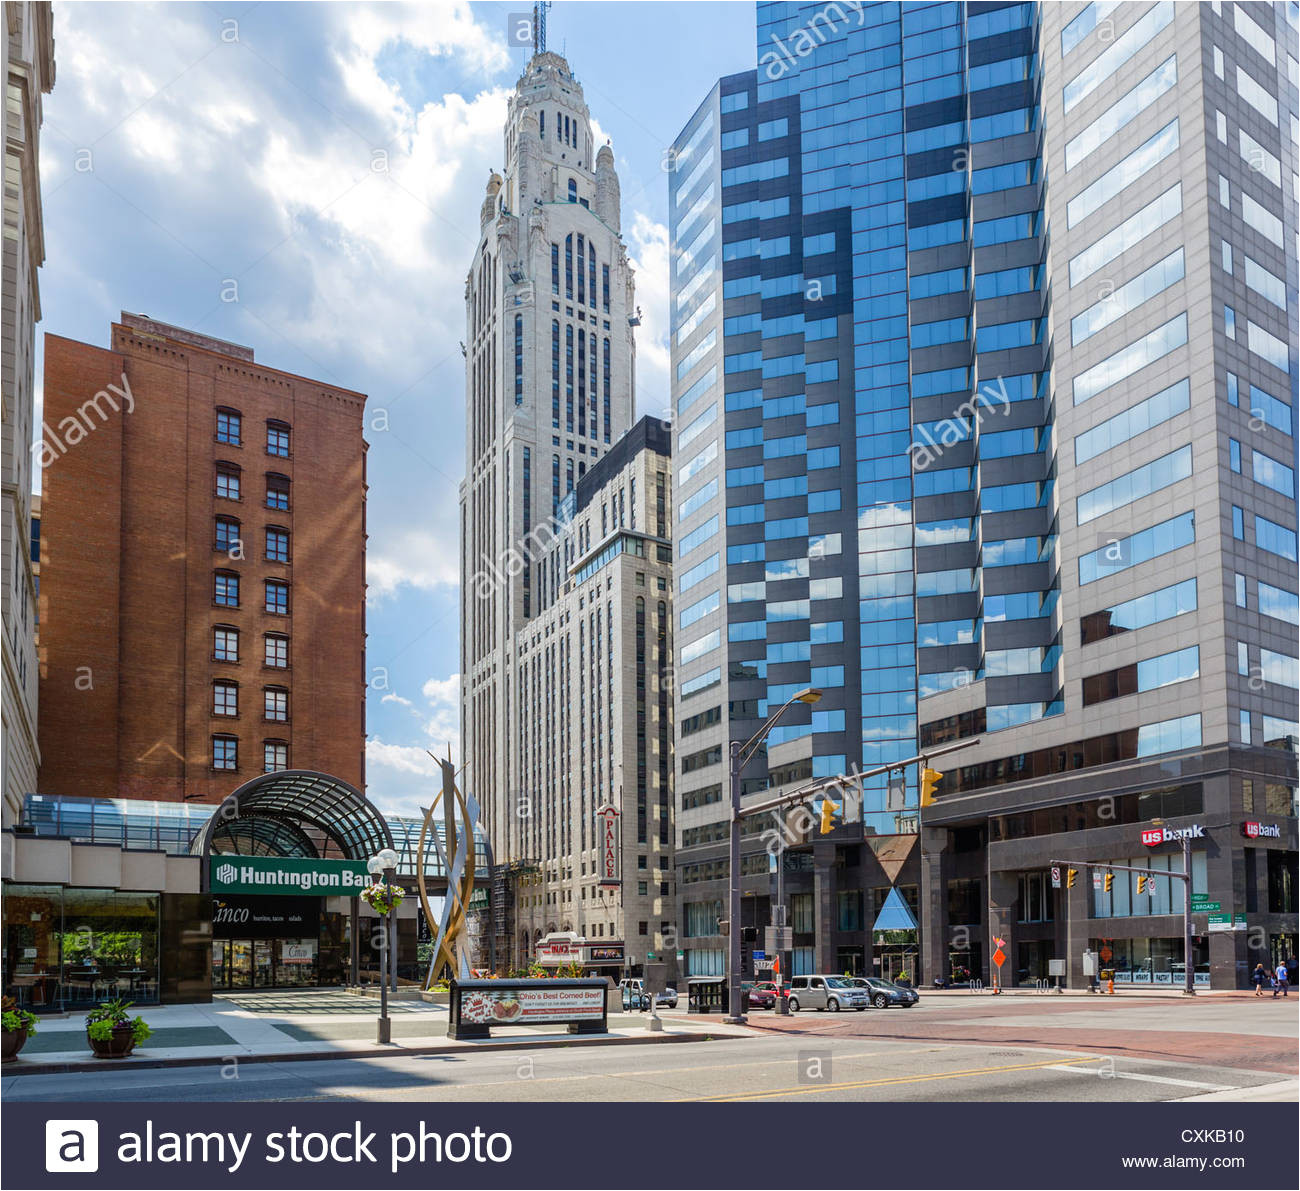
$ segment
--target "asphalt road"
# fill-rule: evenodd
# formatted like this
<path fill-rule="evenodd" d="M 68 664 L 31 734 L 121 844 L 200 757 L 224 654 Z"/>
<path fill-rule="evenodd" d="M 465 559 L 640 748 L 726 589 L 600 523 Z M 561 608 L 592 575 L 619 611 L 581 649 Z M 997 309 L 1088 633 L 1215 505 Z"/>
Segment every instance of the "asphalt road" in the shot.
<path fill-rule="evenodd" d="M 509 1051 L 143 1070 L 107 1069 L 94 1075 L 13 1076 L 3 1081 L 4 1097 L 11 1100 L 252 1101 L 303 1100 L 512 1101 L 997 1101 L 1161 1101 L 1208 1094 L 1239 1096 L 1295 1076 L 1297 1023 L 1294 1004 L 1223 1001 L 1110 1004 L 1013 999 L 969 1003 L 936 998 L 915 1009 L 833 1014 L 804 1012 L 789 1020 L 756 1013 L 753 1036 L 701 1042 Z"/>

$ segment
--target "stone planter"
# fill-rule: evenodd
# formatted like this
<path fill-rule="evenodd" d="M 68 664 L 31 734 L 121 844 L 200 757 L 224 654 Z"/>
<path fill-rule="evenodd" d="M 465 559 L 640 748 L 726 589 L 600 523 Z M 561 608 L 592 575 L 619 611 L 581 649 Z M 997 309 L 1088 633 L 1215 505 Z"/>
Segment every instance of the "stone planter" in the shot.
<path fill-rule="evenodd" d="M 2 1049 L 0 1049 L 0 1059 L 5 1063 L 14 1061 L 25 1044 L 29 1035 L 28 1030 L 24 1028 L 19 1030 L 4 1030 L 0 1036 L 2 1040 Z"/>
<path fill-rule="evenodd" d="M 130 1022 L 114 1026 L 111 1037 L 105 1040 L 94 1039 L 87 1033 L 88 1041 L 96 1058 L 107 1059 L 118 1059 L 128 1057 L 135 1047 L 134 1028 Z"/>

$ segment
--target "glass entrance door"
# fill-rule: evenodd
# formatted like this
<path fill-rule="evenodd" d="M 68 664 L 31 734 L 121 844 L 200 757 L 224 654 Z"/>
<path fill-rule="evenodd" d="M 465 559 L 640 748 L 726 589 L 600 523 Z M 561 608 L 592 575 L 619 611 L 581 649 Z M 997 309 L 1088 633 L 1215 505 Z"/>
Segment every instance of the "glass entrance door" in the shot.
<path fill-rule="evenodd" d="M 226 987 L 234 989 L 246 989 L 252 987 L 252 940 L 229 940 L 228 945 L 227 969 L 230 976 Z"/>

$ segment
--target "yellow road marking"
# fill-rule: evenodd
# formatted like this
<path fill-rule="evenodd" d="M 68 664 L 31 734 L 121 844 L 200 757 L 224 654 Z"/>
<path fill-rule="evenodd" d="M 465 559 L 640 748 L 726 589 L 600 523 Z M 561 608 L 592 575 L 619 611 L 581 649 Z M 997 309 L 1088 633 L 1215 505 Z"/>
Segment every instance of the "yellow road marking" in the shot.
<path fill-rule="evenodd" d="M 805 1095 L 883 1086 L 969 1077 L 1012 1071 L 1050 1068 L 1096 1061 L 1095 1056 L 1062 1062 L 1058 1060 L 1050 1060 L 1046 1062 L 992 1067 L 951 1072 L 898 1077 L 815 1086 L 802 1085 L 798 1087 L 703 1097 L 691 1097 L 677 1102 L 724 1102 L 753 1100 L 772 1097 Z"/>

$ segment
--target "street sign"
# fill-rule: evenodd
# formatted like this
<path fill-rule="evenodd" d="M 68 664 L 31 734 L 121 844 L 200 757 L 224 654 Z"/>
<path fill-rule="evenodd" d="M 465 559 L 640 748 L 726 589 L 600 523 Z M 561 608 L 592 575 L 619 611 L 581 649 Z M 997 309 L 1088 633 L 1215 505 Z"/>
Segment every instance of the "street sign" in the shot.
<path fill-rule="evenodd" d="M 753 960 L 757 963 L 766 959 L 766 955 L 765 951 L 759 950 L 754 950 L 752 953 Z"/>
<path fill-rule="evenodd" d="M 1098 870 L 1094 870 L 1092 874 L 1092 881 L 1094 890 L 1101 890 L 1103 887 L 1103 874 Z"/>
<path fill-rule="evenodd" d="M 1208 919 L 1208 931 L 1212 933 L 1245 931 L 1247 928 L 1246 917 L 1244 913 L 1231 914 L 1225 913 L 1210 913 Z"/>
<path fill-rule="evenodd" d="M 1220 911 L 1222 907 L 1220 901 L 1211 901 L 1204 895 L 1199 895 L 1193 894 L 1191 901 L 1191 908 L 1194 913 L 1204 913 Z"/>
<path fill-rule="evenodd" d="M 765 952 L 778 953 L 792 949 L 792 927 L 769 926 L 765 927 Z"/>
<path fill-rule="evenodd" d="M 1059 866 L 1051 866 L 1051 883 L 1053 888 L 1061 889 L 1061 870 Z"/>
<path fill-rule="evenodd" d="M 769 960 L 764 959 L 755 961 L 755 972 L 772 971 L 774 967 L 774 960 Z"/>
<path fill-rule="evenodd" d="M 1000 969 L 1006 961 L 1006 957 L 1000 946 L 994 953 L 992 957 L 994 964 Z"/>
<path fill-rule="evenodd" d="M 1049 959 L 1049 969 L 1048 973 L 1049 977 L 1066 976 L 1066 967 L 1064 959 Z"/>
<path fill-rule="evenodd" d="M 994 940 L 995 947 L 1000 948 L 1004 947 L 1006 943 L 1005 939 L 994 935 Z"/>

